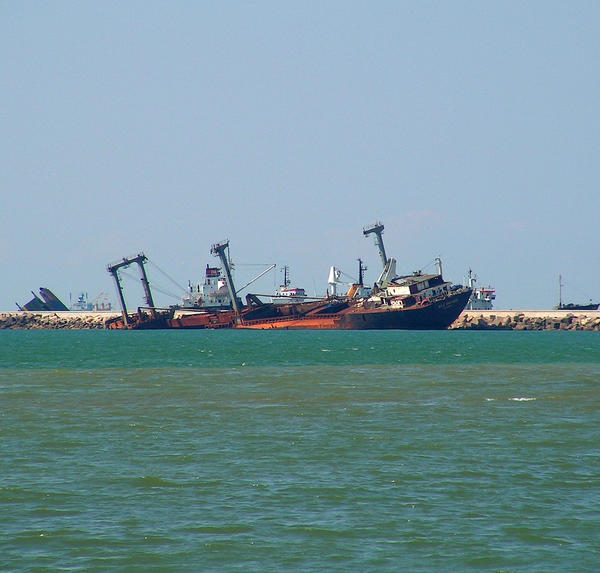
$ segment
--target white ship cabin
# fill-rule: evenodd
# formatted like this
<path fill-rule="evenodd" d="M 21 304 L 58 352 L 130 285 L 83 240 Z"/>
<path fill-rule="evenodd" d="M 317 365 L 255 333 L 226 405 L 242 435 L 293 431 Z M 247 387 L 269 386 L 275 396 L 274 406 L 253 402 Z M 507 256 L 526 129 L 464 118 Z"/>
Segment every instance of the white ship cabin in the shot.
<path fill-rule="evenodd" d="M 271 302 L 278 304 L 286 304 L 300 302 L 304 300 L 306 296 L 305 289 L 301 288 L 288 288 L 282 286 L 279 291 L 275 296 L 271 297 Z"/>
<path fill-rule="evenodd" d="M 450 287 L 450 283 L 444 281 L 441 275 L 412 275 L 414 276 L 399 277 L 374 296 L 378 297 L 382 302 L 386 302 L 392 306 L 407 307 L 440 297 L 448 294 Z"/>
<path fill-rule="evenodd" d="M 385 289 L 388 295 L 395 296 L 417 295 L 422 296 L 426 295 L 430 298 L 441 295 L 448 292 L 449 283 L 445 282 L 440 275 L 417 275 L 415 276 L 410 276 L 397 279 Z"/>
<path fill-rule="evenodd" d="M 494 301 L 496 297 L 496 291 L 490 287 L 486 288 L 478 288 L 474 289 L 466 307 L 467 310 L 492 310 Z"/>
<path fill-rule="evenodd" d="M 222 275 L 220 267 L 211 267 L 207 264 L 205 274 L 205 280 L 203 284 L 189 285 L 189 293 L 184 297 L 182 306 L 185 308 L 230 308 L 231 302 L 227 287 L 226 278 Z"/>

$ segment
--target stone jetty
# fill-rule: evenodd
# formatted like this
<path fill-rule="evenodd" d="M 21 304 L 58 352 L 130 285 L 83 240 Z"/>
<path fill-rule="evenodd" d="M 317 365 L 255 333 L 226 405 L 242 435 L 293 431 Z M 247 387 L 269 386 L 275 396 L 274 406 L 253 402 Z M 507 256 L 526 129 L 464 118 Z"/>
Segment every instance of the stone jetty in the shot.
<path fill-rule="evenodd" d="M 18 329 L 22 330 L 37 329 L 103 329 L 107 320 L 116 316 L 120 316 L 120 313 L 106 312 L 92 312 L 70 311 L 66 312 L 36 311 L 21 311 L 19 312 L 8 312 L 0 313 L 0 329 Z"/>
<path fill-rule="evenodd" d="M 600 331 L 600 311 L 545 311 L 492 310 L 488 311 L 464 311 L 450 328 L 461 330 L 560 330 L 573 331 L 577 330 Z M 0 329 L 103 329 L 107 320 L 121 315 L 120 313 L 108 312 L 81 312 L 77 311 L 61 312 L 37 312 L 21 311 L 0 313 Z"/>
<path fill-rule="evenodd" d="M 474 311 L 464 311 L 450 328 L 468 330 L 533 330 L 600 331 L 600 311 L 577 311 L 555 310 L 548 311 L 514 310 L 504 310 Z"/>

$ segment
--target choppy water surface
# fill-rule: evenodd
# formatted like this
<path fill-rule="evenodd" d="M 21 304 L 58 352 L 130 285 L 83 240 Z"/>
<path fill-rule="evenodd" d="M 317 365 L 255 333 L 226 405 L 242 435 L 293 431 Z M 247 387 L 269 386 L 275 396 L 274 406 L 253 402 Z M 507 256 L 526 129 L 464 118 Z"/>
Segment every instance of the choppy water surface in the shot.
<path fill-rule="evenodd" d="M 333 571 L 595 571 L 600 563 L 600 338 L 596 332 L 209 332 L 0 331 L 0 570 Z"/>

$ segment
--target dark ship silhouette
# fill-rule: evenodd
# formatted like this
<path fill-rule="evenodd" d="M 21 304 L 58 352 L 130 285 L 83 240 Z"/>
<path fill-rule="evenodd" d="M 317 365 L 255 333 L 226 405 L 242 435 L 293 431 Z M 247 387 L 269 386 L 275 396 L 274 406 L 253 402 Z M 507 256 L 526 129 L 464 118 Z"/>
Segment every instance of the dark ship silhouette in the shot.
<path fill-rule="evenodd" d="M 28 302 L 21 306 L 17 303 L 18 309 L 22 311 L 67 311 L 68 309 L 56 295 L 51 290 L 41 286 L 39 290 L 41 298 L 39 297 L 32 291 L 33 298 Z"/>

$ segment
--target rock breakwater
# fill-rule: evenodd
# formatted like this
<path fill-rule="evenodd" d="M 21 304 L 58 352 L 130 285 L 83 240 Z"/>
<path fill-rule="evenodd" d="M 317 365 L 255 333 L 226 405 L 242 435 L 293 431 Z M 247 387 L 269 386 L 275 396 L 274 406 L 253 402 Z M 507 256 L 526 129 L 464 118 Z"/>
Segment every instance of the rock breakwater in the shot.
<path fill-rule="evenodd" d="M 454 329 L 479 330 L 539 330 L 600 331 L 600 311 L 495 311 L 464 311 L 450 328 Z"/>
<path fill-rule="evenodd" d="M 0 329 L 34 330 L 39 329 L 103 329 L 107 320 L 118 315 L 114 313 L 98 312 L 6 312 L 0 314 Z"/>
<path fill-rule="evenodd" d="M 449 329 L 455 330 L 535 330 L 600 331 L 600 311 L 464 311 Z M 108 312 L 5 312 L 0 314 L 0 329 L 17 329 L 21 330 L 36 329 L 101 329 L 105 328 L 106 321 L 121 314 Z"/>

